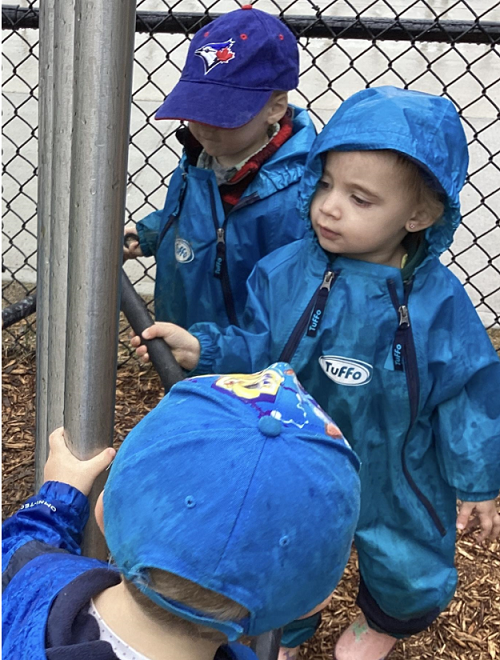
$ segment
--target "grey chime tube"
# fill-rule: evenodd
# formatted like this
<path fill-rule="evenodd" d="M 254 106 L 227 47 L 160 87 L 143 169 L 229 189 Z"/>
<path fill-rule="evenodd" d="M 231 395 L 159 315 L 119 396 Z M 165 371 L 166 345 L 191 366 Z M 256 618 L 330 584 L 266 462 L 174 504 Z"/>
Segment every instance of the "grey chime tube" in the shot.
<path fill-rule="evenodd" d="M 67 330 L 66 337 L 66 368 L 64 406 L 64 422 L 67 444 L 78 458 L 90 458 L 112 444 L 114 416 L 119 312 L 120 274 L 122 262 L 123 224 L 124 220 L 135 19 L 135 3 L 128 0 L 76 0 L 72 156 L 69 237 Z M 88 524 L 83 549 L 85 554 L 104 558 L 106 551 L 104 542 L 96 526 Z M 91 504 L 102 485 L 102 480 L 94 489 Z"/>
<path fill-rule="evenodd" d="M 37 223 L 37 300 L 38 304 L 36 338 L 36 433 L 35 456 L 35 483 L 37 490 L 43 482 L 43 469 L 47 454 L 48 444 L 48 412 L 47 408 L 48 364 L 49 292 L 50 268 L 51 170 L 52 166 L 53 70 L 54 0 L 44 0 L 40 6 L 39 41 L 39 92 L 38 115 L 38 180 Z"/>

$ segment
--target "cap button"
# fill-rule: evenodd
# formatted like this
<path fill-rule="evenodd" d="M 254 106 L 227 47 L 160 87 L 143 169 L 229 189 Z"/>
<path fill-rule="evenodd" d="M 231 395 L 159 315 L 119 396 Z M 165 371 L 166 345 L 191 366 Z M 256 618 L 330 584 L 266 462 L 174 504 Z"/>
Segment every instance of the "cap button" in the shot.
<path fill-rule="evenodd" d="M 241 6 L 242 11 L 243 10 L 247 10 L 252 9 L 252 5 L 250 4 L 245 5 Z"/>
<path fill-rule="evenodd" d="M 275 437 L 281 434 L 282 428 L 282 424 L 280 420 L 274 417 L 267 415 L 259 419 L 258 426 L 262 434 L 271 437 Z"/>

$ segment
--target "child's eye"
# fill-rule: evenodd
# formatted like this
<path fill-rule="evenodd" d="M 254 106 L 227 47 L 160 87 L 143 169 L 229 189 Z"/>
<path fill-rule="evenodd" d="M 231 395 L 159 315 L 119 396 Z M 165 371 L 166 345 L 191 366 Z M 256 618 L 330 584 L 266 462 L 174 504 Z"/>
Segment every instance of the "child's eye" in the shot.
<path fill-rule="evenodd" d="M 371 205 L 371 203 L 353 194 L 352 196 L 351 196 L 355 203 L 358 205 L 365 207 L 367 207 Z"/>
<path fill-rule="evenodd" d="M 330 185 L 328 181 L 324 180 L 320 180 L 318 183 L 317 188 L 319 190 L 328 190 L 330 187 Z"/>

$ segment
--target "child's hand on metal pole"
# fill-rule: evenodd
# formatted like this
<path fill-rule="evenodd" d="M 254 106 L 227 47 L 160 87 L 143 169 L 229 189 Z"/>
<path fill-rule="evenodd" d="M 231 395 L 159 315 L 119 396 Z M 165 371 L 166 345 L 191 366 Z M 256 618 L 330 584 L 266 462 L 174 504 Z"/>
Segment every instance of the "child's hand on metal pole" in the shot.
<path fill-rule="evenodd" d="M 64 436 L 64 430 L 61 426 L 53 432 L 49 438 L 50 452 L 44 470 L 44 481 L 56 481 L 68 484 L 81 491 L 84 495 L 88 495 L 97 476 L 105 470 L 112 462 L 117 452 L 112 447 L 108 447 L 89 460 L 80 460 L 74 456 L 66 444 Z"/>
<path fill-rule="evenodd" d="M 459 508 L 459 512 L 457 518 L 457 529 L 461 531 L 469 528 L 478 522 L 481 527 L 481 532 L 477 538 L 477 542 L 481 542 L 488 538 L 493 539 L 497 538 L 500 534 L 500 514 L 497 510 L 495 500 L 489 500 L 478 502 L 462 502 Z M 470 517 L 475 514 L 473 518 Z"/>
<path fill-rule="evenodd" d="M 163 338 L 171 350 L 176 360 L 181 367 L 188 371 L 190 371 L 196 367 L 199 361 L 200 355 L 200 345 L 198 339 L 186 330 L 181 327 L 171 323 L 161 322 L 157 322 L 142 332 L 142 339 L 149 340 L 156 338 Z M 141 344 L 141 338 L 134 333 L 131 333 L 131 345 L 136 349 L 136 353 L 145 364 L 149 361 L 149 356 L 147 352 L 147 347 Z"/>

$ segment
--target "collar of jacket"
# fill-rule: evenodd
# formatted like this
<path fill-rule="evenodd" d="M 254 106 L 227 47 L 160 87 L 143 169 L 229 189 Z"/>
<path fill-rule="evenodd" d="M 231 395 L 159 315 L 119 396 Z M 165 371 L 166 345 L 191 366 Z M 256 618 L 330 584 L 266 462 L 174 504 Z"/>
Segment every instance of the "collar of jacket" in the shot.
<path fill-rule="evenodd" d="M 229 182 L 219 187 L 223 202 L 231 206 L 235 206 L 238 202 L 249 185 L 263 165 L 291 136 L 293 131 L 291 116 L 287 112 L 280 121 L 280 128 L 277 134 L 257 153 L 253 156 L 237 171 Z"/>
<path fill-rule="evenodd" d="M 244 197 L 257 193 L 259 198 L 263 199 L 299 181 L 304 171 L 306 159 L 316 135 L 316 130 L 307 110 L 290 105 L 287 114 L 290 118 L 292 127 L 291 136 L 263 162 L 258 172 L 260 176 L 254 178 L 248 185 L 244 192 Z M 184 147 L 184 153 L 179 166 L 186 172 L 189 166 L 196 166 L 202 147 L 191 134 L 186 126 L 181 126 L 176 133 L 176 137 Z"/>
<path fill-rule="evenodd" d="M 184 147 L 184 155 L 188 165 L 196 166 L 199 157 L 203 149 L 201 145 L 191 133 L 187 125 L 182 125 L 176 130 L 175 135 L 177 140 Z"/>
<path fill-rule="evenodd" d="M 88 611 L 88 606 L 91 599 L 105 589 L 120 583 L 120 576 L 116 570 L 103 567 L 86 571 L 70 582 L 58 595 L 53 602 L 47 622 L 45 635 L 46 645 L 45 652 L 48 660 L 86 660 L 91 657 L 101 660 L 115 660 L 116 656 L 110 644 L 100 640 L 99 628 L 96 620 Z"/>
<path fill-rule="evenodd" d="M 438 258 L 428 252 L 426 243 L 422 241 L 410 250 L 408 263 L 404 270 L 387 265 L 368 262 L 326 252 L 321 246 L 311 226 L 308 232 L 302 241 L 306 241 L 305 264 L 307 271 L 318 278 L 322 277 L 326 268 L 330 266 L 335 269 L 341 269 L 346 273 L 353 272 L 361 273 L 372 279 L 380 279 L 384 281 L 389 277 L 393 278 L 398 271 L 401 275 L 400 282 L 414 276 L 419 271 L 426 270 L 427 264 Z"/>

